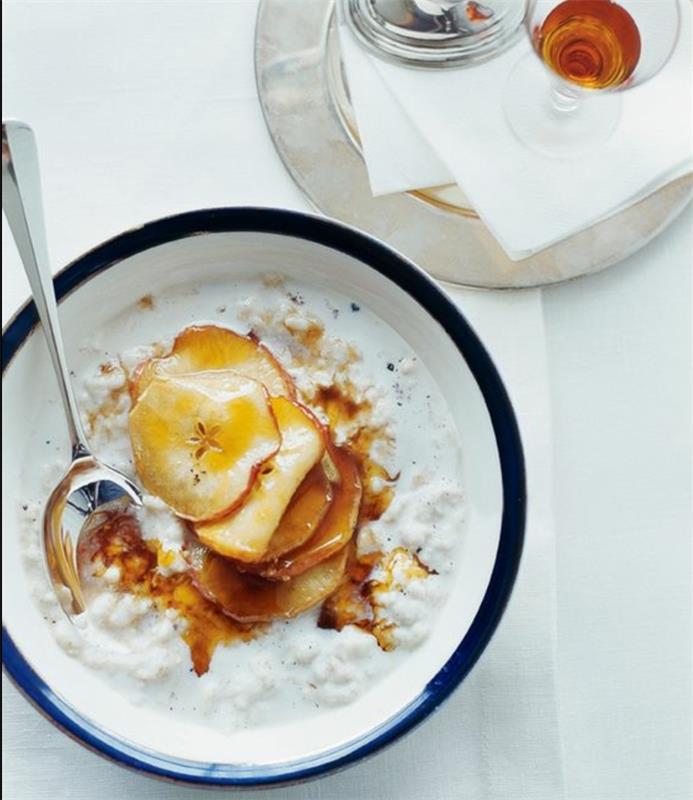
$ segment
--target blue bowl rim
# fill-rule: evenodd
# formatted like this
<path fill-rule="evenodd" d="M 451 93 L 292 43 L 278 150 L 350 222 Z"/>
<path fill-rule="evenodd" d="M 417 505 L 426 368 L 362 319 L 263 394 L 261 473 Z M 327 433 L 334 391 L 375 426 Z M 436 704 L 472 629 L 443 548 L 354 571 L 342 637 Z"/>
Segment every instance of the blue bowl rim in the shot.
<path fill-rule="evenodd" d="M 517 574 L 523 545 L 526 510 L 526 483 L 523 451 L 518 426 L 508 394 L 488 353 L 458 308 L 420 268 L 389 246 L 363 232 L 335 220 L 300 212 L 262 207 L 235 207 L 197 210 L 158 219 L 113 237 L 77 258 L 55 276 L 54 287 L 59 300 L 96 275 L 128 257 L 159 245 L 200 234 L 226 232 L 262 232 L 296 237 L 336 249 L 368 265 L 403 289 L 443 327 L 473 374 L 486 403 L 496 439 L 503 486 L 503 509 L 499 544 L 491 577 L 477 614 L 458 647 L 418 697 L 381 725 L 345 744 L 313 756 L 274 765 L 206 764 L 166 756 L 100 729 L 63 700 L 35 673 L 2 625 L 3 667 L 26 698 L 54 724 L 86 747 L 123 766 L 165 779 L 196 785 L 219 786 L 263 786 L 298 782 L 343 768 L 381 749 L 418 725 L 444 701 L 463 680 L 488 644 L 506 607 Z M 2 374 L 38 322 L 34 301 L 28 301 L 7 325 L 2 334 Z"/>

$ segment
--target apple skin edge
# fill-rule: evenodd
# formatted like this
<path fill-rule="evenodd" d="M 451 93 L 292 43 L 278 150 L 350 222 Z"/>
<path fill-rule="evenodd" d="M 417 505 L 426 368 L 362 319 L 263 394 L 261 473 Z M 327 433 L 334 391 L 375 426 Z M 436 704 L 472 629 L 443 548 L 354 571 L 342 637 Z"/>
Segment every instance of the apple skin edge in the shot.
<path fill-rule="evenodd" d="M 310 539 L 292 550 L 272 559 L 263 559 L 262 563 L 243 565 L 241 568 L 273 580 L 288 580 L 296 577 L 345 547 L 351 539 L 357 523 L 362 494 L 362 484 L 358 467 L 352 456 L 345 450 L 330 443 L 327 448 L 339 474 L 339 482 L 335 487 L 333 500 L 322 522 Z"/>
<path fill-rule="evenodd" d="M 163 356 L 146 359 L 138 364 L 131 372 L 128 383 L 131 400 L 134 406 L 152 376 L 159 373 L 171 374 L 222 369 L 232 369 L 250 378 L 258 380 L 266 386 L 271 395 L 296 398 L 296 390 L 293 380 L 271 351 L 252 334 L 242 335 L 228 328 L 215 325 L 191 325 L 178 333 L 169 352 Z"/>
<path fill-rule="evenodd" d="M 266 465 L 246 501 L 237 511 L 212 523 L 205 522 L 194 525 L 195 531 L 204 544 L 221 555 L 244 562 L 254 562 L 262 560 L 273 535 L 293 497 L 310 471 L 322 459 L 326 445 L 326 431 L 313 414 L 298 402 L 282 397 L 274 397 L 269 400 L 278 421 L 282 444 L 278 452 Z"/>
<path fill-rule="evenodd" d="M 295 528 L 303 532 L 290 536 L 273 552 L 269 546 L 274 532 L 270 534 L 266 546 L 246 561 L 236 561 L 225 548 L 216 546 L 214 539 L 205 535 L 204 529 L 232 518 L 246 506 L 267 467 L 281 448 L 280 444 L 273 454 L 254 465 L 246 487 L 230 506 L 203 520 L 180 514 L 188 523 L 191 539 L 189 543 L 190 578 L 197 589 L 208 599 L 218 604 L 223 613 L 236 621 L 252 623 L 293 616 L 323 600 L 338 587 L 344 576 L 348 555 L 348 546 L 355 530 L 362 493 L 359 471 L 355 459 L 332 443 L 329 429 L 311 410 L 299 402 L 293 380 L 271 352 L 252 333 L 244 336 L 224 327 L 211 325 L 192 325 L 178 333 L 168 354 L 141 361 L 130 373 L 127 387 L 135 409 L 151 383 L 157 376 L 185 374 L 187 378 L 202 372 L 228 370 L 254 380 L 267 379 L 276 392 L 277 403 L 288 402 L 300 410 L 320 437 L 322 449 L 279 510 L 279 523 L 272 531 L 278 530 L 286 512 L 309 476 L 317 470 L 321 471 L 310 506 L 310 522 Z M 277 418 L 274 398 L 265 385 L 268 403 L 281 437 L 281 427 Z"/>
<path fill-rule="evenodd" d="M 252 623 L 291 618 L 320 603 L 337 589 L 344 577 L 348 554 L 346 548 L 290 581 L 273 581 L 240 571 L 234 562 L 210 551 L 203 555 L 200 568 L 192 572 L 193 583 L 201 594 L 219 606 L 222 612 L 238 622 Z"/>

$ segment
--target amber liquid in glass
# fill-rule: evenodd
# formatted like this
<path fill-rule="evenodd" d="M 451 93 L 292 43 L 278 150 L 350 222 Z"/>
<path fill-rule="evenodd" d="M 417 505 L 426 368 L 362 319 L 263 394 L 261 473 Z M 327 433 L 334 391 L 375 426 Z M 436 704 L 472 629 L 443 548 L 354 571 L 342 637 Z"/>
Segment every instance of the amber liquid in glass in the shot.
<path fill-rule="evenodd" d="M 602 89 L 619 86 L 631 76 L 639 60 L 641 49 L 641 41 L 638 29 L 632 17 L 624 8 L 609 0 L 565 0 L 554 8 L 534 34 L 537 51 L 546 64 L 564 79 L 587 89 Z"/>

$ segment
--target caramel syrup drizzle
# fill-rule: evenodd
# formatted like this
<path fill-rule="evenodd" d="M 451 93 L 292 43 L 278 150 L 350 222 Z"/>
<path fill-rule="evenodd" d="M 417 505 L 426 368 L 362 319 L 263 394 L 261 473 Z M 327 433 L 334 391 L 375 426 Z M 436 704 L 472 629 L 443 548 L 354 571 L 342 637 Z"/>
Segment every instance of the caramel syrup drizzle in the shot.
<path fill-rule="evenodd" d="M 171 556 L 163 550 L 157 540 L 142 539 L 138 520 L 126 509 L 114 509 L 95 513 L 90 530 L 83 532 L 78 549 L 78 560 L 85 583 L 93 576 L 99 577 L 112 565 L 121 571 L 117 590 L 152 599 L 159 610 L 175 609 L 188 624 L 181 636 L 190 649 L 193 668 L 198 676 L 207 673 L 216 645 L 239 641 L 250 641 L 263 626 L 242 624 L 225 615 L 216 605 L 205 598 L 194 585 L 188 571 L 165 576 L 158 570 L 158 566 L 168 566 Z"/>
<path fill-rule="evenodd" d="M 78 560 L 86 579 L 100 576 L 112 565 L 121 571 L 117 590 L 152 599 L 159 610 L 174 609 L 187 622 L 182 637 L 189 647 L 194 671 L 199 676 L 208 671 L 216 647 L 221 644 L 250 640 L 267 628 L 269 623 L 240 623 L 227 616 L 217 605 L 198 590 L 189 571 L 165 575 L 157 568 L 167 566 L 173 556 L 163 550 L 159 541 L 142 539 L 138 520 L 125 509 L 96 513 L 89 531 L 80 540 Z M 354 624 L 373 634 L 383 649 L 392 649 L 385 627 L 375 619 L 372 591 L 375 585 L 368 578 L 383 554 L 377 551 L 358 558 L 354 539 L 363 524 L 379 519 L 392 502 L 398 475 L 392 475 L 370 455 L 377 441 L 390 441 L 391 435 L 386 429 L 367 424 L 373 405 L 365 399 L 355 400 L 356 388 L 347 380 L 337 380 L 333 386 L 320 388 L 310 402 L 324 411 L 331 429 L 349 423 L 354 429 L 345 446 L 358 465 L 363 485 L 363 492 L 357 525 L 349 547 L 350 553 L 344 580 L 334 594 L 323 603 L 318 623 L 320 627 L 340 630 L 347 624 Z M 311 346 L 321 337 L 312 330 L 304 343 Z"/>

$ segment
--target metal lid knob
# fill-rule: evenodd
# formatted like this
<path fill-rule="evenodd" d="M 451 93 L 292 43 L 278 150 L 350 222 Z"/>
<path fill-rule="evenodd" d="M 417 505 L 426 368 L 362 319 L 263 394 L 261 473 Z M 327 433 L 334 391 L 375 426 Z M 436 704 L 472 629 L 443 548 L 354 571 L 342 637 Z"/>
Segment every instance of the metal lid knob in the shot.
<path fill-rule="evenodd" d="M 498 53 L 514 42 L 525 13 L 526 0 L 486 0 L 482 3 L 471 0 L 342 0 L 345 18 L 356 35 L 371 51 L 382 58 L 418 67 L 453 67 L 477 63 Z"/>

